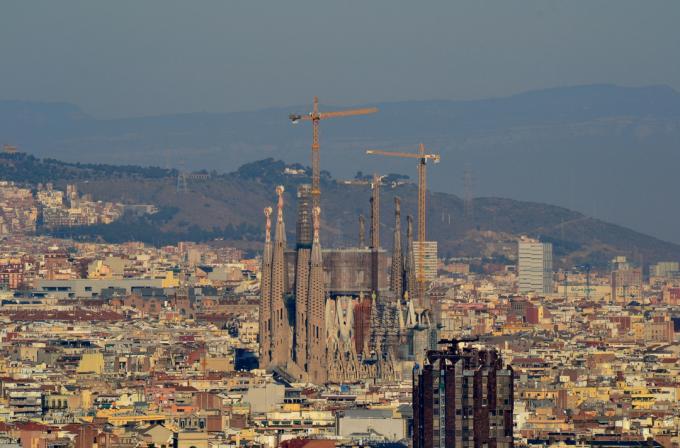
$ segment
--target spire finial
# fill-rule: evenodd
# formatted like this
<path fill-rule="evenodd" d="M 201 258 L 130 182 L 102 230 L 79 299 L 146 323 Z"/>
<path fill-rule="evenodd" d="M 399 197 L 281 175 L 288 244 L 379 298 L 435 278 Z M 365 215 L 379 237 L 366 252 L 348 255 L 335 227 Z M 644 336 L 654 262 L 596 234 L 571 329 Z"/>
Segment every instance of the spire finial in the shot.
<path fill-rule="evenodd" d="M 283 220 L 283 209 L 284 203 L 283 196 L 284 190 L 285 192 L 284 186 L 280 185 L 276 187 L 276 192 L 278 196 L 277 213 L 278 213 L 277 218 L 277 222 L 282 222 Z"/>
<path fill-rule="evenodd" d="M 313 234 L 314 242 L 318 243 L 319 241 L 320 215 L 320 207 L 316 206 L 318 207 L 314 207 L 312 211 L 313 215 Z"/>
<path fill-rule="evenodd" d="M 271 219 L 272 207 L 266 207 L 264 208 L 264 212 L 266 219 L 266 241 L 267 243 L 271 242 Z"/>

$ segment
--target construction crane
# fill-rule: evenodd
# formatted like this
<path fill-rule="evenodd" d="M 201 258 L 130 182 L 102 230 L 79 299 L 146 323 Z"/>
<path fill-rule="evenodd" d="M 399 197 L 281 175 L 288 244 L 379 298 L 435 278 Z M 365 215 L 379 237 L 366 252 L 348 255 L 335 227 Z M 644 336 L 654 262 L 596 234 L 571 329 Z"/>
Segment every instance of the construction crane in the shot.
<path fill-rule="evenodd" d="M 432 160 L 435 164 L 440 161 L 440 154 L 425 154 L 425 145 L 421 143 L 418 148 L 418 153 L 409 153 L 375 150 L 370 149 L 365 152 L 368 154 L 381 155 L 385 156 L 419 159 L 418 170 L 418 221 L 417 238 L 420 247 L 419 254 L 419 265 L 416 278 L 419 286 L 419 294 L 424 294 L 424 288 L 425 276 L 423 271 L 424 251 L 424 244 L 426 240 L 426 214 L 427 168 L 427 161 Z"/>
<path fill-rule="evenodd" d="M 360 115 L 365 115 L 377 112 L 378 108 L 368 108 L 356 109 L 328 112 L 319 112 L 318 103 L 318 97 L 315 96 L 313 100 L 313 110 L 308 115 L 290 114 L 289 118 L 294 125 L 301 121 L 311 121 L 313 129 L 313 137 L 311 149 L 312 151 L 312 207 L 319 207 L 320 185 L 320 157 L 319 152 L 320 148 L 319 137 L 319 129 L 320 121 L 331 118 Z"/>

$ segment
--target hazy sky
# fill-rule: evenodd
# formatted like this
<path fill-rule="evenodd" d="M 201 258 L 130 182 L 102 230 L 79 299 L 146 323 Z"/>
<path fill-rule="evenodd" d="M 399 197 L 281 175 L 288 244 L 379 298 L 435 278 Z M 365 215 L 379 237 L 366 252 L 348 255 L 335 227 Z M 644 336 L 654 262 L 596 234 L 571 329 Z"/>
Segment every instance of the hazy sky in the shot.
<path fill-rule="evenodd" d="M 344 104 L 409 99 L 455 99 L 497 96 L 535 88 L 602 82 L 630 85 L 667 84 L 680 90 L 680 25 L 680 1 L 600 0 L 397 1 L 393 0 L 351 1 L 206 1 L 138 0 L 92 1 L 92 0 L 3 1 L 0 7 L 0 99 L 20 99 L 74 102 L 97 117 L 108 117 L 195 111 L 229 111 L 306 103 L 317 93 L 325 103 Z"/>

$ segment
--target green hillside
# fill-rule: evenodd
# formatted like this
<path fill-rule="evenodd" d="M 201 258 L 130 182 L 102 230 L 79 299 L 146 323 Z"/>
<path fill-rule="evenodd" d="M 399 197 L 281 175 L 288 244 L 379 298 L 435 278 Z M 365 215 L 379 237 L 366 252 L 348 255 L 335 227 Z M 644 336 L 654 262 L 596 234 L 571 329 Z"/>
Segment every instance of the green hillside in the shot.
<path fill-rule="evenodd" d="M 287 165 L 282 162 L 268 159 L 244 165 L 228 174 L 211 173 L 208 179 L 188 179 L 188 192 L 177 192 L 177 171 L 158 168 L 67 163 L 50 159 L 40 159 L 24 154 L 8 155 L 0 155 L 0 179 L 30 184 L 52 182 L 62 189 L 67 182 L 76 182 L 81 193 L 92 193 L 95 199 L 131 203 L 153 203 L 161 209 L 158 214 L 144 217 L 126 217 L 112 224 L 56 231 L 54 235 L 116 242 L 139 240 L 158 245 L 174 243 L 183 240 L 205 241 L 220 238 L 251 249 L 260 248 L 264 223 L 262 208 L 275 204 L 275 186 L 281 184 L 286 188 L 286 219 L 289 243 L 294 242 L 296 193 L 298 184 L 309 182 L 307 175 L 288 175 L 283 172 L 286 167 L 302 169 L 302 165 Z M 455 195 L 431 192 L 428 199 L 428 235 L 439 242 L 440 254 L 447 256 L 476 256 L 501 259 L 514 257 L 514 239 L 521 234 L 539 237 L 554 244 L 556 258 L 567 264 L 585 262 L 602 264 L 618 253 L 637 259 L 641 257 L 646 261 L 680 259 L 680 247 L 622 227 L 597 220 L 564 208 L 544 204 L 497 198 L 478 198 L 473 200 L 471 213 L 464 217 L 463 201 Z M 369 217 L 369 185 L 347 185 L 324 174 L 322 181 L 322 238 L 324 246 L 348 246 L 356 244 L 359 213 Z M 388 183 L 382 187 L 381 206 L 381 240 L 384 247 L 390 248 L 393 228 L 393 196 L 401 196 L 404 215 L 416 213 L 416 188 L 413 184 L 395 185 Z"/>

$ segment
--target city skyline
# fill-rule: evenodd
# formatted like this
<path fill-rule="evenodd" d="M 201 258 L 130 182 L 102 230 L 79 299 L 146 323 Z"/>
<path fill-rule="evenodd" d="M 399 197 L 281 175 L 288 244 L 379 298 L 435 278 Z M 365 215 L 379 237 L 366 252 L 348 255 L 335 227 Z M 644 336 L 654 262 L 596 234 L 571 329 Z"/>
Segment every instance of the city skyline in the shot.
<path fill-rule="evenodd" d="M 0 6 L 0 252 L 0 448 L 532 448 L 584 446 L 680 448 L 680 236 L 676 186 L 680 136 L 679 3 L 624 0 L 435 1 L 427 4 L 386 1 L 322 4 L 305 0 L 272 3 L 162 0 L 109 2 L 29 0 Z"/>

